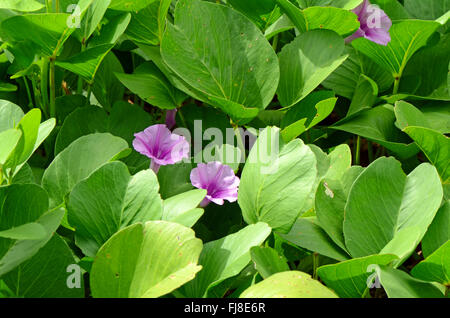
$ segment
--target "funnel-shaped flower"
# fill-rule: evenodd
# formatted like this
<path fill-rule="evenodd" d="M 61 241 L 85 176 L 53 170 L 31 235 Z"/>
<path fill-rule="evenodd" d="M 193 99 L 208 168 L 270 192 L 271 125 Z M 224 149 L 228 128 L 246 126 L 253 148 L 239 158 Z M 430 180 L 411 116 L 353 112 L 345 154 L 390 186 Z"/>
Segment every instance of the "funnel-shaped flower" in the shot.
<path fill-rule="evenodd" d="M 208 205 L 211 201 L 219 205 L 223 205 L 225 200 L 232 202 L 237 201 L 240 179 L 234 174 L 232 168 L 219 162 L 211 162 L 206 164 L 200 163 L 197 168 L 193 169 L 190 176 L 191 181 L 194 187 L 207 190 L 207 196 L 201 204 L 202 208 Z"/>
<path fill-rule="evenodd" d="M 135 138 L 133 142 L 133 146 L 135 150 L 151 159 L 151 168 L 156 174 L 158 171 L 160 166 L 174 164 L 181 161 L 184 158 L 188 158 L 190 148 L 189 144 L 183 136 L 174 134 L 164 125 L 155 125 L 146 129 L 142 132 L 135 134 Z"/>
<path fill-rule="evenodd" d="M 353 11 L 358 17 L 360 23 L 360 27 L 358 31 L 350 37 L 346 39 L 348 43 L 357 38 L 363 37 L 369 40 L 378 44 L 386 46 L 391 40 L 390 36 L 389 31 L 392 25 L 392 22 L 385 12 L 377 6 L 371 4 L 368 0 L 364 0 L 362 4 L 355 8 Z"/>

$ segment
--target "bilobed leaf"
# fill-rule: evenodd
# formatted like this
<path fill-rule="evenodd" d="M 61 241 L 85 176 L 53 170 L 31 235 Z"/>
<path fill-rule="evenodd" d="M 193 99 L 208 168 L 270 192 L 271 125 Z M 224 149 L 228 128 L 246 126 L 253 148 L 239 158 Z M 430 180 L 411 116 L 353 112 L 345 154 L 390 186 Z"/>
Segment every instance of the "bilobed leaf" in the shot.
<path fill-rule="evenodd" d="M 377 143 L 385 147 L 403 159 L 411 158 L 418 153 L 419 149 L 408 137 L 395 127 L 395 117 L 394 108 L 390 105 L 385 105 L 361 111 L 340 121 L 329 128 L 347 132 L 361 136 Z"/>
<path fill-rule="evenodd" d="M 146 7 L 153 2 L 158 1 L 156 0 L 136 0 L 132 1 L 126 0 L 111 0 L 111 2 L 109 8 L 114 9 L 112 10 L 127 11 L 138 11 Z"/>
<path fill-rule="evenodd" d="M 450 202 L 446 201 L 437 213 L 434 219 L 422 241 L 422 250 L 424 257 L 428 257 L 435 251 L 449 240 L 450 240 Z"/>
<path fill-rule="evenodd" d="M 259 28 L 263 30 L 270 25 L 281 16 L 280 11 L 276 6 L 274 0 L 248 0 L 244 1 L 238 0 L 231 0 L 227 2 L 236 10 L 240 12 L 246 16 L 256 24 Z"/>
<path fill-rule="evenodd" d="M 372 107 L 375 103 L 378 96 L 378 87 L 376 83 L 370 78 L 362 74 L 361 74 L 353 96 L 347 116 L 354 114 L 368 107 Z"/>
<path fill-rule="evenodd" d="M 9 157 L 16 147 L 22 135 L 21 131 L 17 129 L 9 129 L 0 133 L 0 166 L 3 166 Z"/>
<path fill-rule="evenodd" d="M 416 51 L 426 45 L 428 38 L 439 28 L 439 23 L 432 21 L 408 20 L 395 23 L 390 30 L 392 41 L 386 46 L 382 46 L 364 38 L 360 38 L 353 41 L 352 44 L 357 50 L 369 57 L 379 65 L 392 74 L 394 78 L 401 76 L 408 62 Z"/>
<path fill-rule="evenodd" d="M 325 30 L 314 30 L 305 33 L 299 36 L 283 48 L 279 55 L 281 76 L 277 94 L 282 106 L 287 107 L 291 107 L 303 99 L 308 95 L 318 86 L 335 70 L 347 59 L 348 55 L 344 55 L 344 40 L 333 31 Z"/>
<path fill-rule="evenodd" d="M 281 122 L 283 140 L 287 143 L 313 127 L 330 115 L 333 110 L 337 100 L 334 96 L 334 93 L 330 91 L 320 91 L 318 92 L 313 92 L 304 99 L 287 111 Z"/>
<path fill-rule="evenodd" d="M 203 269 L 194 280 L 183 287 L 181 291 L 186 297 L 203 297 L 210 288 L 218 284 L 226 279 L 237 275 L 247 266 L 251 259 L 250 253 L 250 249 L 255 246 L 262 244 L 271 233 L 271 228 L 264 223 L 250 225 L 238 232 L 227 236 L 219 240 L 213 241 L 205 244 L 198 263 L 202 265 Z"/>
<path fill-rule="evenodd" d="M 299 218 L 294 225 L 289 233 L 285 234 L 278 234 L 284 239 L 296 245 L 309 250 L 339 261 L 343 261 L 349 259 L 349 255 L 336 244 L 331 239 L 323 229 L 311 218 Z"/>
<path fill-rule="evenodd" d="M 20 107 L 15 104 L 5 100 L 0 100 L 0 132 L 11 129 L 16 128 L 24 115 L 24 113 Z"/>
<path fill-rule="evenodd" d="M 18 240 L 22 239 L 29 240 L 36 240 L 43 239 L 47 233 L 44 228 L 40 224 L 36 223 L 27 223 L 10 229 L 0 231 L 0 237 L 9 239 Z"/>
<path fill-rule="evenodd" d="M 5 253 L 0 259 L 0 277 L 9 272 L 25 261 L 29 259 L 39 251 L 51 238 L 59 226 L 64 215 L 64 210 L 58 210 L 54 211 L 48 212 L 39 217 L 35 222 L 45 227 L 46 235 L 43 239 L 35 240 L 22 240 L 8 241 L 8 248 Z"/>
<path fill-rule="evenodd" d="M 448 241 L 444 244 L 432 254 L 423 261 L 414 267 L 412 271 L 412 275 L 417 278 L 427 281 L 431 281 L 438 282 L 445 285 L 450 285 L 450 241 Z"/>
<path fill-rule="evenodd" d="M 356 258 L 335 264 L 327 265 L 323 266 L 318 269 L 318 274 L 327 286 L 336 292 L 340 297 L 347 298 L 361 298 L 368 286 L 368 280 L 372 273 L 375 269 L 374 265 L 387 265 L 397 258 L 395 255 L 374 255 L 361 258 Z"/>
<path fill-rule="evenodd" d="M 196 273 L 203 267 L 197 265 L 202 246 L 202 242 L 195 237 L 195 233 L 191 230 L 178 224 L 162 221 L 154 221 L 143 224 L 139 223 L 128 227 L 114 235 L 100 250 L 92 267 L 90 280 L 93 296 L 99 298 L 156 298 L 171 292 L 194 278 Z"/>
<path fill-rule="evenodd" d="M 115 74 L 119 81 L 131 91 L 150 104 L 165 109 L 173 109 L 181 106 L 182 103 L 186 97 L 183 93 L 171 85 L 160 70 L 151 62 L 145 62 L 136 69 L 134 74 L 123 74 L 117 73 Z"/>
<path fill-rule="evenodd" d="M 200 189 L 192 190 L 172 197 L 164 200 L 163 205 L 163 211 L 162 220 L 178 223 L 183 225 L 187 227 L 192 227 L 196 222 L 203 214 L 203 209 L 198 209 L 199 204 L 202 202 L 206 195 L 206 190 Z"/>
<path fill-rule="evenodd" d="M 158 192 L 159 188 L 156 176 L 151 170 L 143 171 L 132 177 L 125 164 L 118 162 L 113 162 L 105 165 L 94 172 L 85 180 L 77 184 L 70 193 L 67 207 L 69 224 L 76 229 L 75 238 L 77 244 L 87 256 L 94 257 L 101 246 L 113 235 L 121 229 L 136 223 L 162 219 L 163 212 L 161 199 Z"/>
<path fill-rule="evenodd" d="M 405 128 L 404 130 L 416 143 L 433 165 L 435 165 L 441 177 L 443 183 L 450 183 L 450 163 L 449 159 L 450 153 L 450 138 L 436 131 L 427 128 L 410 126 Z"/>
<path fill-rule="evenodd" d="M 333 292 L 318 281 L 311 278 L 311 276 L 305 273 L 297 271 L 287 271 L 273 275 L 261 282 L 252 286 L 243 292 L 240 297 L 243 298 L 338 298 Z"/>
<path fill-rule="evenodd" d="M 444 296 L 442 291 L 436 286 L 431 283 L 419 280 L 400 270 L 391 268 L 384 266 L 380 266 L 379 273 L 379 278 L 380 282 L 387 294 L 389 298 L 443 298 Z"/>
<path fill-rule="evenodd" d="M 280 140 L 279 128 L 269 127 L 261 133 L 248 158 L 242 174 L 238 197 L 238 201 L 243 213 L 244 220 L 249 224 L 260 222 L 265 222 L 276 231 L 287 232 L 292 226 L 299 215 L 311 191 L 317 172 L 315 155 L 299 138 L 285 145 Z"/>
<path fill-rule="evenodd" d="M 75 141 L 58 155 L 46 170 L 42 180 L 42 184 L 49 194 L 51 207 L 55 207 L 64 202 L 66 195 L 68 195 L 76 184 L 87 177 L 102 165 L 117 157 L 117 155 L 128 149 L 128 145 L 126 141 L 118 137 L 115 137 L 110 134 L 92 134 L 80 138 Z"/>
<path fill-rule="evenodd" d="M 272 100 L 278 84 L 279 68 L 275 52 L 256 26 L 244 16 L 230 8 L 225 6 L 197 0 L 179 0 L 175 12 L 175 25 L 169 24 L 161 44 L 161 56 L 170 69 L 188 85 L 201 100 L 221 109 L 229 115 L 236 121 L 243 120 L 249 121 L 257 115 L 258 110 L 265 109 Z M 218 56 L 215 52 L 222 52 Z M 234 27 L 223 27 L 227 25 Z"/>
<path fill-rule="evenodd" d="M 10 289 L 14 291 L 16 297 L 35 298 L 80 298 L 84 297 L 84 283 L 80 272 L 79 281 L 79 286 L 74 288 L 69 288 L 68 284 L 70 272 L 68 269 L 70 265 L 76 264 L 73 254 L 66 242 L 59 236 L 55 234 L 43 248 L 29 260 L 23 263 L 17 268 L 3 277 L 3 279 Z"/>
<path fill-rule="evenodd" d="M 165 30 L 166 22 L 166 17 L 172 0 L 155 0 L 145 8 L 136 12 L 132 12 L 132 19 L 126 31 L 126 35 L 134 42 L 150 45 L 159 45 Z"/>
<path fill-rule="evenodd" d="M 347 249 L 353 257 L 361 257 L 379 253 L 381 251 L 388 253 L 384 248 L 400 234 L 403 238 L 400 243 L 405 248 L 399 256 L 404 260 L 415 248 L 414 243 L 418 244 L 430 225 L 442 201 L 443 191 L 436 169 L 427 163 L 419 166 L 407 177 L 402 170 L 400 163 L 393 158 L 386 158 L 382 157 L 371 164 L 358 178 L 353 185 L 348 198 L 345 210 L 344 229 L 344 236 Z M 401 234 L 412 227 L 418 227 L 412 232 L 418 235 L 407 235 Z M 397 249 L 397 245 L 390 248 Z"/>
<path fill-rule="evenodd" d="M 266 279 L 274 274 L 282 272 L 289 271 L 289 267 L 285 258 L 280 256 L 276 250 L 270 247 L 254 247 L 250 250 L 251 254 L 251 257 L 256 269 L 264 279 Z"/>
<path fill-rule="evenodd" d="M 43 8 L 44 6 L 43 4 L 38 1 L 34 0 L 2 0 L 0 3 L 0 9 L 5 9 L 18 11 L 25 12 L 30 12 L 37 11 Z"/>

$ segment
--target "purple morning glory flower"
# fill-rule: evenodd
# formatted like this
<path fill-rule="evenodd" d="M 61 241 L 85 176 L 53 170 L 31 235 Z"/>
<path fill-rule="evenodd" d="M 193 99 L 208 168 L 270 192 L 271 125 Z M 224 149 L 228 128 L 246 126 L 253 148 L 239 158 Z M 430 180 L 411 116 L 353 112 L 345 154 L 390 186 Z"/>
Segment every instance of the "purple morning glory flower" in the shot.
<path fill-rule="evenodd" d="M 353 11 L 358 17 L 360 23 L 360 27 L 358 31 L 354 34 L 346 39 L 348 43 L 357 38 L 363 37 L 369 40 L 378 44 L 386 46 L 391 40 L 390 36 L 389 31 L 392 25 L 392 22 L 385 12 L 375 5 L 372 5 L 368 0 L 364 0 L 362 4 L 355 8 Z"/>
<path fill-rule="evenodd" d="M 174 110 L 167 110 L 166 113 L 166 124 L 168 128 L 170 130 L 174 128 L 176 124 L 176 115 L 178 111 L 177 109 L 172 109 Z"/>
<path fill-rule="evenodd" d="M 190 146 L 184 137 L 173 133 L 164 125 L 154 125 L 146 129 L 142 132 L 135 134 L 135 138 L 133 142 L 133 146 L 136 151 L 150 158 L 151 160 L 151 165 L 150 167 L 156 174 L 161 166 L 174 164 L 189 156 Z"/>
<path fill-rule="evenodd" d="M 200 206 L 204 207 L 211 202 L 213 202 L 219 205 L 223 205 L 225 200 L 232 202 L 237 201 L 238 195 L 238 189 L 240 180 L 234 173 L 232 168 L 219 162 L 211 162 L 206 164 L 202 163 L 198 164 L 197 168 L 193 169 L 190 176 L 191 181 L 194 187 L 207 190 L 207 194 Z"/>

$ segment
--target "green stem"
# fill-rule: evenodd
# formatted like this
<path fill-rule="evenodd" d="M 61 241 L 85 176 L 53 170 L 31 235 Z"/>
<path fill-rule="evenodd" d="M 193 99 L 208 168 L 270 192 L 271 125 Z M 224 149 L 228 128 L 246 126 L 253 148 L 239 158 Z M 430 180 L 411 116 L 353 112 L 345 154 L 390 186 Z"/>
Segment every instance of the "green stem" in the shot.
<path fill-rule="evenodd" d="M 87 97 L 86 95 L 87 100 L 86 101 L 86 105 L 89 105 L 90 103 L 90 99 L 92 91 L 92 84 L 88 84 Z"/>
<path fill-rule="evenodd" d="M 56 115 L 56 98 L 55 69 L 55 58 L 51 57 L 53 58 L 50 58 L 50 117 L 55 119 Z"/>
<path fill-rule="evenodd" d="M 23 79 L 26 90 L 29 103 L 28 105 L 31 110 L 33 107 L 33 102 L 31 93 L 29 85 L 26 77 L 23 77 Z"/>
<path fill-rule="evenodd" d="M 273 41 L 272 46 L 275 52 L 277 52 L 278 43 L 279 39 L 279 35 L 277 35 L 279 34 L 275 35 Z"/>
<path fill-rule="evenodd" d="M 80 95 L 83 93 L 83 86 L 84 82 L 82 77 L 80 76 L 78 77 L 77 90 L 77 94 Z M 83 39 L 82 41 L 81 52 L 84 52 L 86 48 L 86 39 Z"/>
<path fill-rule="evenodd" d="M 372 163 L 374 159 L 373 146 L 372 142 L 370 141 L 368 141 L 368 152 L 369 162 Z"/>
<path fill-rule="evenodd" d="M 393 95 L 397 95 L 398 93 L 400 82 L 400 78 L 402 77 L 398 76 L 396 77 L 395 78 L 393 91 Z"/>
<path fill-rule="evenodd" d="M 361 144 L 361 137 L 359 136 L 357 136 L 356 146 L 355 155 L 355 163 L 356 165 L 360 165 L 360 160 Z"/>
<path fill-rule="evenodd" d="M 183 113 L 180 107 L 178 110 L 178 114 L 180 117 L 183 124 L 185 128 L 188 128 L 188 126 Z"/>
<path fill-rule="evenodd" d="M 367 287 L 361 297 L 362 298 L 370 298 L 370 289 L 368 288 Z"/>
<path fill-rule="evenodd" d="M 58 13 L 59 13 L 60 7 L 60 5 L 59 0 L 55 0 L 55 12 Z"/>
<path fill-rule="evenodd" d="M 313 279 L 316 279 L 316 281 L 318 277 L 317 273 L 317 270 L 319 266 L 319 254 L 317 253 L 313 253 Z"/>
<path fill-rule="evenodd" d="M 44 60 L 42 64 L 41 73 L 41 84 L 40 82 L 41 88 L 41 92 L 43 108 L 44 109 L 48 112 L 48 100 L 49 102 L 48 93 L 48 87 L 49 67 L 49 60 L 48 58 L 44 58 Z"/>
<path fill-rule="evenodd" d="M 242 156 L 245 156 L 245 146 L 243 142 L 242 135 L 241 135 L 239 126 L 233 123 L 232 122 L 233 129 L 234 127 L 235 134 L 237 139 L 238 147 L 241 151 Z"/>

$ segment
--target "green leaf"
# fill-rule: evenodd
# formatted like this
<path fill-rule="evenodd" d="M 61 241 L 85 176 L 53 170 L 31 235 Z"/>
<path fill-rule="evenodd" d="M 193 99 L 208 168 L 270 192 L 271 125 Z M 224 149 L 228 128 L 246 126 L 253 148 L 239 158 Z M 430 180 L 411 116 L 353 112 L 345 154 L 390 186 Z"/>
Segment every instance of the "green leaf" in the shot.
<path fill-rule="evenodd" d="M 2 132 L 11 129 L 16 128 L 23 117 L 24 113 L 20 107 L 8 101 L 4 100 L 0 100 L 0 132 Z"/>
<path fill-rule="evenodd" d="M 15 168 L 17 166 L 23 163 L 30 157 L 34 150 L 38 135 L 41 118 L 41 111 L 38 109 L 33 109 L 24 116 L 21 120 L 17 128 L 21 131 L 22 134 L 14 153 L 12 157 L 10 157 L 6 163 L 6 166 Z"/>
<path fill-rule="evenodd" d="M 384 105 L 359 112 L 342 120 L 329 128 L 343 131 L 366 138 L 383 146 L 392 151 L 402 159 L 407 159 L 416 155 L 419 150 L 415 144 L 410 142 L 408 137 L 395 127 L 395 117 L 394 108 L 390 105 Z"/>
<path fill-rule="evenodd" d="M 36 254 L 43 246 L 45 246 L 59 226 L 64 215 L 64 210 L 57 210 L 42 214 L 36 222 L 44 227 L 47 233 L 44 239 L 38 240 L 20 240 L 12 241 L 8 240 L 8 249 L 3 256 L 3 251 L 0 252 L 1 257 L 0 258 L 0 277 L 9 272 L 25 261 L 26 261 Z M 0 248 L 4 248 L 4 240 L 0 239 Z M 23 195 L 21 192 L 21 196 L 23 199 Z M 32 207 L 30 204 L 28 208 Z M 28 184 L 23 186 L 29 186 Z"/>
<path fill-rule="evenodd" d="M 134 105 L 124 102 L 117 102 L 114 106 L 109 116 L 105 111 L 98 107 L 86 107 L 80 108 L 71 113 L 66 119 L 58 134 L 55 146 L 55 154 L 58 154 L 70 145 L 74 141 L 83 136 L 99 132 L 104 133 L 108 132 L 127 141 L 130 147 L 134 138 L 134 134 L 145 129 L 152 124 L 152 120 L 149 114 L 136 105 Z"/>
<path fill-rule="evenodd" d="M 263 243 L 270 234 L 272 230 L 264 223 L 257 223 L 259 224 L 250 225 L 238 232 L 227 236 L 219 240 L 211 242 L 205 244 L 198 263 L 202 265 L 203 269 L 194 280 L 183 287 L 180 291 L 188 297 L 203 297 L 209 289 L 228 278 L 238 275 L 248 264 L 251 258 L 250 253 L 250 249 Z"/>
<path fill-rule="evenodd" d="M 450 5 L 447 0 L 441 1 L 443 0 L 430 0 L 425 2 L 418 0 L 405 0 L 404 3 L 405 8 L 414 18 L 419 19 L 430 20 L 434 20 L 440 17 L 446 13 L 450 10 Z"/>
<path fill-rule="evenodd" d="M 313 219 L 305 218 L 299 218 L 294 225 L 288 234 L 278 234 L 284 239 L 298 246 L 331 258 L 339 261 L 343 261 L 349 259 L 349 255 L 331 240 L 331 239 L 322 228 L 315 223 Z"/>
<path fill-rule="evenodd" d="M 414 54 L 414 53 L 427 44 L 427 41 L 430 37 L 439 27 L 439 23 L 432 21 L 409 20 L 396 23 L 391 27 L 390 32 L 392 40 L 387 46 L 382 46 L 364 38 L 360 38 L 353 41 L 352 44 L 357 50 L 363 53 L 392 74 L 394 78 L 401 77 L 408 62 Z"/>
<path fill-rule="evenodd" d="M 175 25 L 169 24 L 161 44 L 161 56 L 170 69 L 188 85 L 205 102 L 221 109 L 237 121 L 244 119 L 248 120 L 256 117 L 258 110 L 265 109 L 272 100 L 278 84 L 279 68 L 276 55 L 269 43 L 253 23 L 245 17 L 228 7 L 198 0 L 179 0 L 175 12 Z M 224 25 L 233 25 L 233 28 L 224 28 Z M 218 56 L 215 52 L 222 52 Z"/>
<path fill-rule="evenodd" d="M 56 65 L 78 75 L 82 77 L 87 81 L 92 84 L 94 80 L 95 75 L 103 60 L 110 51 L 114 46 L 113 44 L 104 44 L 86 50 L 64 61 L 56 61 Z"/>
<path fill-rule="evenodd" d="M 15 240 L 39 240 L 44 238 L 47 234 L 43 226 L 37 223 L 28 223 L 26 224 L 20 225 L 7 230 L 0 231 L 0 237 Z"/>
<path fill-rule="evenodd" d="M 448 159 L 450 155 L 450 140 L 448 137 L 428 128 L 418 127 L 410 127 L 405 127 L 404 131 L 412 138 L 434 166 L 436 166 L 443 183 L 450 183 L 450 165 Z"/>
<path fill-rule="evenodd" d="M 281 14 L 280 13 L 273 0 L 248 0 L 244 1 L 240 0 L 230 0 L 226 2 L 231 5 L 234 9 L 240 12 L 246 16 L 251 20 L 261 29 L 265 29 L 279 18 Z"/>
<path fill-rule="evenodd" d="M 106 11 L 111 1 L 112 0 L 105 0 L 101 1 L 92 1 L 92 4 L 89 9 L 86 13 L 85 17 L 81 21 L 80 28 L 75 31 L 74 34 L 78 38 L 81 43 L 86 42 L 96 30 L 105 14 Z"/>
<path fill-rule="evenodd" d="M 0 9 L 5 9 L 18 11 L 25 12 L 30 12 L 37 11 L 43 8 L 44 6 L 43 4 L 35 0 L 2 0 L 0 3 Z"/>
<path fill-rule="evenodd" d="M 299 36 L 293 41 L 284 47 L 279 54 L 281 76 L 277 94 L 282 106 L 287 107 L 291 107 L 303 99 L 308 95 L 318 86 L 347 59 L 348 55 L 344 55 L 344 40 L 333 31 L 325 30 L 314 30 L 305 33 Z"/>
<path fill-rule="evenodd" d="M 444 244 L 432 254 L 413 268 L 412 275 L 417 278 L 427 281 L 431 281 L 438 282 L 444 285 L 450 285 L 450 241 L 448 241 Z"/>
<path fill-rule="evenodd" d="M 302 33 L 307 31 L 307 25 L 306 18 L 302 10 L 301 10 L 288 0 L 275 0 L 276 2 L 279 6 L 289 18 L 298 30 Z"/>
<path fill-rule="evenodd" d="M 110 21 L 102 30 L 102 32 L 99 36 L 92 39 L 88 48 L 80 53 L 69 58 L 69 59 L 62 61 L 56 61 L 56 65 L 80 76 L 84 78 L 88 83 L 93 84 L 95 76 L 103 61 L 110 51 L 111 51 L 119 37 L 124 33 L 131 19 L 131 14 L 124 14 L 116 17 Z"/>
<path fill-rule="evenodd" d="M 341 249 L 346 250 L 343 232 L 343 226 L 345 206 L 347 201 L 347 197 L 340 182 L 335 180 L 324 179 L 318 186 L 315 198 L 315 210 L 319 225 Z"/>
<path fill-rule="evenodd" d="M 186 95 L 171 85 L 160 70 L 151 62 L 147 62 L 142 64 L 135 70 L 134 74 L 125 74 L 115 73 L 116 76 L 122 84 L 135 94 L 152 105 L 157 106 L 163 109 L 173 109 L 181 106 L 181 105 L 186 98 Z"/>
<path fill-rule="evenodd" d="M 348 36 L 352 34 L 357 31 L 360 25 L 358 18 L 354 13 L 344 9 L 331 7 L 310 7 L 303 10 L 303 11 L 307 25 L 306 28 L 308 30 L 321 29 L 325 29 L 333 31 L 342 36 Z"/>
<path fill-rule="evenodd" d="M 75 186 L 70 194 L 68 202 L 68 220 L 70 225 L 76 229 L 75 236 L 76 243 L 87 256 L 94 257 L 101 246 L 114 234 L 121 229 L 135 223 L 161 219 L 163 211 L 161 199 L 158 192 L 159 188 L 156 176 L 151 170 L 143 171 L 132 177 L 128 171 L 126 165 L 120 162 L 113 162 L 104 165 L 93 173 L 86 179 Z"/>
<path fill-rule="evenodd" d="M 159 45 L 165 30 L 166 22 L 166 17 L 172 0 L 155 0 L 142 10 L 136 12 L 132 12 L 132 19 L 126 31 L 126 34 L 130 40 L 139 43 L 150 45 Z"/>
<path fill-rule="evenodd" d="M 186 192 L 172 197 L 168 199 L 164 200 L 163 205 L 164 209 L 163 210 L 162 220 L 178 223 L 187 227 L 192 227 L 204 213 L 203 209 L 197 208 L 206 196 L 207 192 L 206 190 L 199 189 Z"/>
<path fill-rule="evenodd" d="M 46 170 L 42 180 L 42 184 L 49 194 L 51 207 L 55 207 L 64 202 L 65 198 L 72 190 L 75 185 L 87 177 L 98 168 L 105 163 L 111 161 L 128 148 L 127 142 L 119 137 L 115 137 L 109 134 L 91 134 L 93 135 L 83 136 L 75 141 L 58 155 Z"/>
<path fill-rule="evenodd" d="M 76 264 L 73 254 L 66 242 L 60 236 L 55 235 L 37 254 L 14 270 L 3 277 L 4 280 L 10 289 L 14 291 L 16 297 L 33 298 L 80 298 L 84 297 L 84 288 L 83 279 L 80 269 L 79 277 L 74 278 L 79 280 L 79 287 L 70 288 L 68 285 L 71 273 L 68 269 L 72 266 Z M 75 271 L 74 275 L 78 275 Z"/>
<path fill-rule="evenodd" d="M 416 279 L 401 270 L 384 267 L 380 267 L 379 272 L 379 279 L 389 298 L 443 298 L 443 292 L 433 284 Z"/>
<path fill-rule="evenodd" d="M 297 271 L 289 271 L 275 274 L 261 282 L 252 286 L 243 292 L 240 297 L 243 298 L 338 298 L 333 292 L 316 280 L 312 279 L 311 276 L 305 273 Z"/>
<path fill-rule="evenodd" d="M 69 28 L 67 22 L 71 15 L 64 13 L 41 13 L 39 14 L 27 14 L 14 16 L 8 19 L 3 21 L 1 25 L 2 31 L 11 41 L 18 42 L 28 40 L 34 43 L 42 52 L 45 56 L 52 56 L 60 50 L 65 41 L 76 28 Z"/>
<path fill-rule="evenodd" d="M 361 74 L 353 96 L 347 116 L 357 113 L 367 107 L 372 107 L 375 103 L 377 99 L 378 95 L 378 87 L 376 83 L 370 78 L 362 74 Z"/>
<path fill-rule="evenodd" d="M 92 266 L 90 282 L 93 296 L 101 298 L 156 298 L 171 292 L 192 279 L 201 268 L 197 263 L 202 247 L 202 242 L 195 237 L 195 233 L 191 230 L 178 224 L 161 221 L 148 222 L 144 225 L 136 224 L 124 229 L 113 236 L 100 250 Z"/>
<path fill-rule="evenodd" d="M 421 127 L 432 128 L 424 114 L 418 109 L 412 105 L 408 103 L 403 101 L 396 102 L 395 110 L 395 114 L 397 119 L 396 126 L 400 129 L 404 129 L 409 126 L 417 126 Z"/>
<path fill-rule="evenodd" d="M 113 75 L 117 72 L 124 72 L 123 68 L 119 60 L 113 52 L 109 52 L 101 64 L 96 74 L 94 83 L 92 87 L 92 91 L 98 101 L 105 109 L 110 110 L 113 105 L 115 101 L 122 100 L 125 93 L 125 89 L 118 79 Z"/>
<path fill-rule="evenodd" d="M 422 249 L 424 257 L 428 257 L 430 255 L 450 239 L 450 202 L 446 201 L 437 213 L 434 219 L 422 241 Z"/>
<path fill-rule="evenodd" d="M 22 133 L 20 130 L 16 129 L 10 129 L 0 133 L 0 167 L 4 165 L 7 160 L 15 149 L 18 144 L 19 140 L 21 139 Z"/>
<path fill-rule="evenodd" d="M 389 265 L 394 260 L 398 258 L 394 255 L 374 255 L 365 257 L 353 259 L 335 264 L 327 265 L 323 266 L 318 269 L 318 274 L 326 285 L 337 293 L 340 297 L 347 298 L 361 298 L 368 287 L 369 278 L 374 269 L 373 265 Z"/>
<path fill-rule="evenodd" d="M 289 267 L 285 258 L 279 255 L 275 249 L 268 247 L 254 247 L 250 249 L 252 261 L 254 262 L 256 269 L 263 278 L 266 279 L 274 274 L 282 272 L 289 271 Z"/>
<path fill-rule="evenodd" d="M 190 163 L 182 163 L 184 162 L 173 165 L 169 165 L 161 167 L 158 173 L 158 180 L 160 184 L 160 191 L 162 199 L 166 199 L 174 196 L 188 191 L 194 188 L 190 180 L 190 174 L 194 166 Z"/>
<path fill-rule="evenodd" d="M 126 0 L 111 0 L 111 3 L 109 7 L 110 9 L 122 11 L 138 11 L 146 7 L 153 2 L 157 1 L 155 0 L 136 0 L 132 1 Z"/>
<path fill-rule="evenodd" d="M 353 185 L 348 198 L 345 210 L 344 231 L 345 242 L 348 250 L 353 257 L 361 257 L 376 254 L 383 250 L 384 253 L 391 253 L 383 249 L 387 244 L 396 239 L 397 234 L 403 237 L 402 245 L 409 248 L 403 252 L 406 256 L 412 252 L 416 246 L 412 246 L 414 242 L 418 244 L 430 225 L 442 201 L 443 191 L 436 169 L 428 164 L 423 164 L 417 167 L 410 175 L 406 176 L 402 170 L 400 163 L 393 158 L 382 157 L 371 164 L 358 178 Z M 408 235 L 400 234 L 411 227 L 417 227 L 416 231 L 417 235 Z"/>
<path fill-rule="evenodd" d="M 313 92 L 297 104 L 288 110 L 282 120 L 281 125 L 283 129 L 281 133 L 285 142 L 289 142 L 299 136 L 307 130 L 308 130 L 315 126 L 328 117 L 332 112 L 338 99 L 334 97 L 334 93 L 329 91 L 320 91 L 318 92 Z"/>
<path fill-rule="evenodd" d="M 249 224 L 260 222 L 265 222 L 276 231 L 287 232 L 292 226 L 299 215 L 311 191 L 317 172 L 315 155 L 299 138 L 285 145 L 280 140 L 279 128 L 269 128 L 261 132 L 248 158 L 242 174 L 238 197 L 238 201 L 245 221 Z"/>

